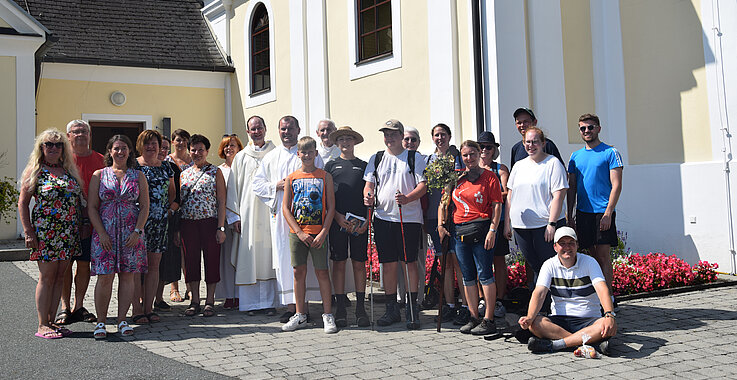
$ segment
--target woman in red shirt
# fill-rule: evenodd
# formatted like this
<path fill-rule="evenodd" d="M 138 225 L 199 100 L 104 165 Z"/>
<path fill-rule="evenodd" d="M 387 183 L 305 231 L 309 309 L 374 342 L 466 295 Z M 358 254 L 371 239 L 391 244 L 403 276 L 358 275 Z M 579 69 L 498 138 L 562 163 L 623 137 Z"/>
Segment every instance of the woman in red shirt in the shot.
<path fill-rule="evenodd" d="M 479 166 L 480 148 L 475 141 L 465 141 L 461 146 L 460 154 L 467 169 L 458 180 L 452 192 L 453 210 L 452 215 L 456 230 L 456 243 L 455 248 L 458 261 L 462 273 L 465 292 L 471 314 L 471 320 L 459 330 L 463 333 L 470 333 L 476 335 L 486 335 L 496 332 L 494 320 L 494 307 L 496 299 L 496 288 L 492 269 L 494 244 L 501 214 L 501 189 L 499 181 L 494 173 Z M 477 285 L 477 281 L 481 284 L 487 305 L 484 318 L 480 318 L 478 311 L 479 296 Z M 441 204 L 438 230 L 442 239 L 448 233 L 443 226 L 446 217 Z"/>

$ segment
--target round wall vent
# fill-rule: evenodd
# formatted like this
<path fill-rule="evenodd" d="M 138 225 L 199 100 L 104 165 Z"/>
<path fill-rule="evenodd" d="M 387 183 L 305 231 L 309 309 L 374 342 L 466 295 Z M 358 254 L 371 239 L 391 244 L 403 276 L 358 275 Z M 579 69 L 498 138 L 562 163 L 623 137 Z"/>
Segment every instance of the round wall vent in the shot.
<path fill-rule="evenodd" d="M 117 106 L 121 106 L 125 104 L 126 100 L 126 95 L 123 93 L 119 91 L 114 91 L 111 95 L 110 97 L 111 103 Z"/>

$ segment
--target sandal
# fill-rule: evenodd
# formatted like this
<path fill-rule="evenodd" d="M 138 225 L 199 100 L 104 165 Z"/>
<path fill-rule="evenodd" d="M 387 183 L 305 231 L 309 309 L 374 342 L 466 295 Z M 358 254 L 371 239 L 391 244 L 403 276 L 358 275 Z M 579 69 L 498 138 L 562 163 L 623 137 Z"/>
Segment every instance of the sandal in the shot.
<path fill-rule="evenodd" d="M 133 323 L 141 325 L 142 324 L 148 324 L 151 322 L 150 321 L 145 314 L 138 314 L 140 315 L 136 315 L 131 318 Z M 145 319 L 145 321 L 140 321 L 143 319 Z"/>
<path fill-rule="evenodd" d="M 215 315 L 214 306 L 213 304 L 206 304 L 204 308 L 203 315 L 203 317 L 211 317 Z"/>
<path fill-rule="evenodd" d="M 56 316 L 54 323 L 58 325 L 65 325 L 71 323 L 71 318 L 73 313 L 68 309 L 66 309 L 62 311 Z"/>
<path fill-rule="evenodd" d="M 161 320 L 160 316 L 156 313 L 154 312 L 152 312 L 144 316 L 148 319 L 149 323 L 156 323 L 161 321 Z"/>
<path fill-rule="evenodd" d="M 75 311 L 71 314 L 72 320 L 76 321 L 91 322 L 95 322 L 97 319 L 95 315 L 89 312 L 86 308 L 82 307 L 81 308 Z"/>
<path fill-rule="evenodd" d="M 184 315 L 190 317 L 191 317 L 199 313 L 200 311 L 200 306 L 199 304 L 191 303 L 189 307 L 185 310 Z"/>
<path fill-rule="evenodd" d="M 171 290 L 170 291 L 170 300 L 173 302 L 182 302 L 183 300 L 178 290 L 173 289 Z"/>
<path fill-rule="evenodd" d="M 121 336 L 126 337 L 133 335 L 134 331 L 132 327 L 130 327 L 126 321 L 123 321 L 118 324 L 118 329 Z"/>
<path fill-rule="evenodd" d="M 105 328 L 105 324 L 101 322 L 100 322 L 96 324 L 96 328 L 94 331 L 93 335 L 96 340 L 106 339 L 105 338 L 107 337 L 107 332 Z"/>
<path fill-rule="evenodd" d="M 63 336 L 60 332 L 56 331 L 48 331 L 43 333 L 39 332 L 35 333 L 35 336 L 45 339 L 58 339 L 63 337 Z"/>
<path fill-rule="evenodd" d="M 65 327 L 57 325 L 52 323 L 51 326 L 54 330 L 62 335 L 62 337 L 66 337 L 72 334 L 72 331 Z"/>

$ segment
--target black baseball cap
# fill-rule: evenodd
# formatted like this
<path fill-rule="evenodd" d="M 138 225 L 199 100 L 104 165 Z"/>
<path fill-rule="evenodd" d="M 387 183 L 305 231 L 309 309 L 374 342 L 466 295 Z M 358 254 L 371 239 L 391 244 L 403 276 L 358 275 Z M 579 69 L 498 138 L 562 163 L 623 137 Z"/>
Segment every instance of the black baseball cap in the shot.
<path fill-rule="evenodd" d="M 529 108 L 525 107 L 521 107 L 521 108 L 516 109 L 513 115 L 515 119 L 516 119 L 519 114 L 522 113 L 527 113 L 532 119 L 533 120 L 537 120 L 535 115 L 533 111 Z"/>

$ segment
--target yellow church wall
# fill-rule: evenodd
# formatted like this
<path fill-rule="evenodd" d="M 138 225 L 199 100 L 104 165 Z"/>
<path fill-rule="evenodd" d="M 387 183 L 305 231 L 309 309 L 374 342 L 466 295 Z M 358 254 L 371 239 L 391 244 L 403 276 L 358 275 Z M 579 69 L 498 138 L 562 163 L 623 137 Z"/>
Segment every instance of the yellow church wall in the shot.
<path fill-rule="evenodd" d="M 250 59 L 250 52 L 246 51 L 245 39 L 249 34 L 249 19 L 248 10 L 250 1 L 235 2 L 234 9 L 234 15 L 231 21 L 231 55 L 237 71 L 232 75 L 232 93 L 233 127 L 234 133 L 245 133 L 245 123 L 250 116 L 257 115 L 263 117 L 267 125 L 267 138 L 278 142 L 278 120 L 283 116 L 291 113 L 291 94 L 289 40 L 289 2 L 276 0 L 270 2 L 272 8 L 269 17 L 270 26 L 274 31 L 274 41 L 270 41 L 274 53 L 275 67 L 271 74 L 275 76 L 276 100 L 258 106 L 247 108 L 245 100 L 250 93 L 245 62 Z"/>
<path fill-rule="evenodd" d="M 591 37 L 590 8 L 588 0 L 564 0 L 560 1 L 561 9 L 561 17 L 563 49 L 563 58 L 567 124 L 566 124 L 568 143 L 579 144 L 581 139 L 578 127 L 578 117 L 585 113 L 596 113 L 595 105 L 592 42 Z"/>
<path fill-rule="evenodd" d="M 700 4 L 699 0 L 674 2 L 670 0 L 620 0 L 621 23 L 625 80 L 629 160 L 631 164 L 674 163 L 712 160 L 704 58 L 702 26 L 699 14 Z"/>
<path fill-rule="evenodd" d="M 223 89 L 154 85 L 97 82 L 42 78 L 40 83 L 37 100 L 38 115 L 36 129 L 37 133 L 51 127 L 63 130 L 69 120 L 82 118 L 82 114 L 150 115 L 152 119 L 152 126 L 162 127 L 162 118 L 171 117 L 172 129 L 183 128 L 191 134 L 198 133 L 205 135 L 216 148 L 225 130 L 225 97 Z M 110 94 L 116 90 L 124 93 L 127 98 L 126 103 L 119 107 L 110 103 Z M 209 158 L 214 162 L 218 162 L 216 149 L 211 148 Z"/>
<path fill-rule="evenodd" d="M 353 80 L 350 80 L 349 72 L 348 33 L 349 24 L 346 18 L 348 2 L 341 0 L 327 0 L 327 35 L 329 78 L 329 107 L 331 118 L 339 125 L 349 125 L 363 135 L 367 141 L 356 146 L 356 155 L 366 157 L 384 147 L 382 135 L 378 130 L 385 121 L 391 118 L 399 119 L 406 126 L 412 126 L 419 130 L 422 138 L 421 151 L 432 151 L 432 143 L 429 137 L 430 122 L 429 111 L 429 83 L 427 26 L 427 6 L 424 2 L 414 1 L 401 1 L 402 53 L 402 67 Z"/>
<path fill-rule="evenodd" d="M 5 142 L 0 149 L 0 154 L 5 154 L 0 161 L 0 179 L 10 178 L 12 182 L 15 181 L 17 160 L 16 159 L 16 108 L 17 104 L 16 83 L 16 62 L 15 57 L 2 56 L 0 59 L 0 116 L 0 131 Z M 16 227 L 15 217 L 7 223 L 5 219 L 0 220 L 0 239 L 6 239 L 15 237 Z"/>

